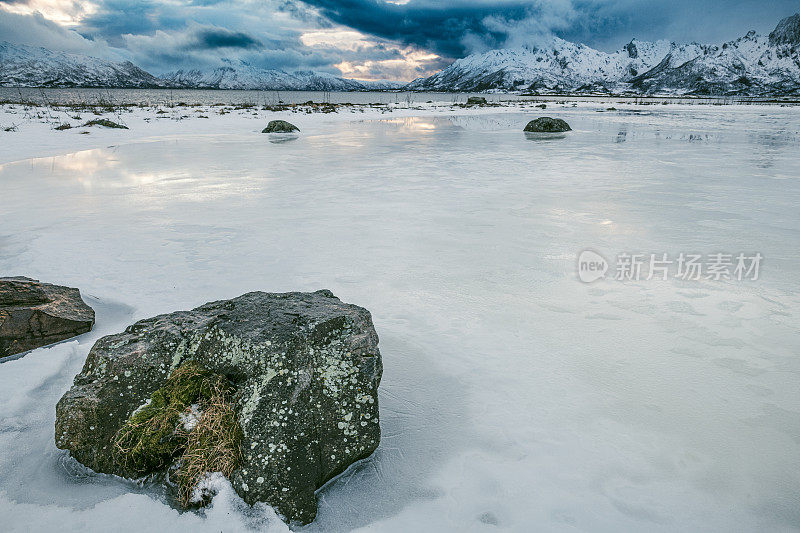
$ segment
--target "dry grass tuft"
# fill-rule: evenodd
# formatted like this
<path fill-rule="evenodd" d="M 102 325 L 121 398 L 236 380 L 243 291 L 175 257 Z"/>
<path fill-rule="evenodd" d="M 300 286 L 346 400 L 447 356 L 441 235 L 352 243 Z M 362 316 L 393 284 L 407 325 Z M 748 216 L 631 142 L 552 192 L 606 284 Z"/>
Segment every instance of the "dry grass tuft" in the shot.
<path fill-rule="evenodd" d="M 181 456 L 177 479 L 180 500 L 183 506 L 188 506 L 192 503 L 192 497 L 198 484 L 207 473 L 219 472 L 229 478 L 241 460 L 240 443 L 242 439 L 242 434 L 231 398 L 226 390 L 219 388 L 202 408 L 202 413 L 196 426 L 188 435 L 185 451 Z"/>
<path fill-rule="evenodd" d="M 242 434 L 234 406 L 231 387 L 225 377 L 208 371 L 194 361 L 189 361 L 174 370 L 163 387 L 154 392 L 148 405 L 133 413 L 117 434 L 114 444 L 114 459 L 129 475 L 140 476 L 168 468 L 179 456 L 180 465 L 177 475 L 180 504 L 189 507 L 195 487 L 206 473 L 219 472 L 229 478 L 241 459 L 240 445 Z M 184 423 L 194 404 L 199 408 L 199 418 L 193 428 L 187 428 Z"/>

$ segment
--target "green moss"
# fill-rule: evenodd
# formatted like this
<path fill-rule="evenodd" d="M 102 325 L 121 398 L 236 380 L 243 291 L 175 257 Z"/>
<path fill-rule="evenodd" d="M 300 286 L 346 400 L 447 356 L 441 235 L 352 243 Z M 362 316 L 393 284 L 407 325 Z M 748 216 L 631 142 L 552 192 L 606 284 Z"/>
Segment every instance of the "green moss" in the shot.
<path fill-rule="evenodd" d="M 190 411 L 192 405 L 197 404 L 201 413 L 201 421 L 206 418 L 206 411 L 221 404 L 232 405 L 227 400 L 230 393 L 230 386 L 224 376 L 210 372 L 194 361 L 188 361 L 173 371 L 164 386 L 153 393 L 149 403 L 132 414 L 115 436 L 114 459 L 130 475 L 139 476 L 165 469 L 179 456 L 185 452 L 189 443 L 196 440 L 194 434 L 202 424 L 198 423 L 195 427 L 187 429 L 183 423 L 184 415 Z M 225 449 L 238 449 L 239 436 L 235 442 L 231 441 L 230 435 L 239 435 L 239 424 L 234 411 L 231 407 L 222 423 L 231 426 L 219 433 L 227 438 Z M 205 443 L 201 449 L 212 449 L 215 445 L 207 443 L 216 437 L 212 434 L 203 439 Z"/>

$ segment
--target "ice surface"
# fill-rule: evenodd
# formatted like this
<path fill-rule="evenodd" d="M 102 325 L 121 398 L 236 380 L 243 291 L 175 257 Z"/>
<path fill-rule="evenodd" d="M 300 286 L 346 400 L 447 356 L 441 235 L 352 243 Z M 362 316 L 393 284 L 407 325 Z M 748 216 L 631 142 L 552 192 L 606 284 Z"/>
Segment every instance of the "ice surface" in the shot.
<path fill-rule="evenodd" d="M 529 139 L 521 132 L 531 113 L 332 123 L 282 144 L 260 135 L 219 135 L 134 143 L 0 166 L 0 271 L 80 287 L 97 311 L 97 329 L 90 334 L 0 365 L 0 512 L 6 529 L 213 530 L 284 527 L 266 507 L 248 508 L 225 485 L 206 514 L 179 513 L 168 506 L 158 488 L 89 473 L 53 446 L 54 407 L 98 336 L 120 330 L 130 321 L 256 290 L 273 291 L 331 289 L 339 298 L 371 309 L 380 338 L 385 370 L 380 396 L 383 439 L 378 451 L 321 491 L 319 519 L 307 530 L 428 531 L 458 530 L 569 531 L 784 531 L 800 529 L 800 393 L 797 385 L 800 252 L 800 114 L 793 108 L 763 107 L 658 108 L 600 114 L 594 109 L 557 110 L 575 130 L 556 140 Z M 612 256 L 619 252 L 761 252 L 766 259 L 758 282 L 660 281 L 579 283 L 575 274 L 576 254 L 587 247 Z"/>

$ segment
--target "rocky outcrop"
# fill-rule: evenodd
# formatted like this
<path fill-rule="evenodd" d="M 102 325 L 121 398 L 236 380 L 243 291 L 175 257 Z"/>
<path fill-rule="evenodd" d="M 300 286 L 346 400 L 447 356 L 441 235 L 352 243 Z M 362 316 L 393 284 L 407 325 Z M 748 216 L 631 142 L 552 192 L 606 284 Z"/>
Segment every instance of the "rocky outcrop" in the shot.
<path fill-rule="evenodd" d="M 239 427 L 227 433 L 240 431 L 240 457 L 230 475 L 234 489 L 247 503 L 266 502 L 290 520 L 308 524 L 316 515 L 315 491 L 354 462 L 370 455 L 379 444 L 380 434 L 377 391 L 382 371 L 378 340 L 368 310 L 342 302 L 327 290 L 310 293 L 249 293 L 230 300 L 209 303 L 195 309 L 160 316 L 135 323 L 121 333 L 97 340 L 73 386 L 57 404 L 56 445 L 93 470 L 133 478 L 149 473 L 141 465 L 164 465 L 164 461 L 138 461 L 137 469 L 119 457 L 121 433 L 130 449 L 130 427 L 159 414 L 148 411 L 176 405 L 191 405 L 182 415 L 183 431 L 193 431 L 184 423 L 188 416 L 202 421 L 205 415 L 194 396 L 168 392 L 188 389 L 178 379 L 190 366 L 192 374 L 222 385 L 214 385 L 231 397 Z M 167 458 L 180 463 L 182 440 L 176 440 L 174 448 L 167 449 Z"/>
<path fill-rule="evenodd" d="M 782 19 L 773 31 L 769 35 L 769 39 L 770 43 L 777 46 L 782 45 L 786 45 L 793 46 L 800 45 L 800 12 L 788 17 Z"/>
<path fill-rule="evenodd" d="M 474 97 L 468 97 L 467 101 L 467 105 L 486 105 L 487 101 L 485 97 L 478 97 L 472 96 Z"/>
<path fill-rule="evenodd" d="M 282 120 L 274 120 L 269 122 L 266 128 L 262 130 L 262 133 L 286 133 L 299 132 L 299 128 L 292 124 L 286 121 Z"/>
<path fill-rule="evenodd" d="M 21 353 L 36 348 L 64 340 L 90 331 L 94 323 L 94 311 L 82 300 L 78 289 L 44 283 L 25 277 L 0 278 L 0 357 Z"/>
<path fill-rule="evenodd" d="M 524 129 L 525 132 L 543 133 L 551 133 L 571 131 L 571 128 L 564 120 L 550 117 L 541 117 L 529 122 Z"/>

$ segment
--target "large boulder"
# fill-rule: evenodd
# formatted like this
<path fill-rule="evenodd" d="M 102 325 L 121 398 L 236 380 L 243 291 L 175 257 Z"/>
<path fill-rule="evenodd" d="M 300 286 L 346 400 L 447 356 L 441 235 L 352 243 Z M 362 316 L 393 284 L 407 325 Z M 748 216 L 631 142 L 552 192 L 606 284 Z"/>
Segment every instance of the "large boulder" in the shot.
<path fill-rule="evenodd" d="M 485 97 L 478 97 L 472 96 L 474 97 L 468 97 L 467 101 L 467 105 L 487 105 L 487 101 Z"/>
<path fill-rule="evenodd" d="M 543 133 L 551 133 L 571 131 L 571 127 L 562 119 L 547 117 L 541 117 L 529 122 L 524 129 L 525 132 Z"/>
<path fill-rule="evenodd" d="M 64 340 L 91 331 L 95 318 L 94 311 L 82 299 L 78 289 L 44 283 L 25 277 L 0 277 L 0 357 L 5 357 Z"/>
<path fill-rule="evenodd" d="M 201 386 L 178 403 L 182 428 L 167 427 L 166 437 L 175 441 L 166 453 L 173 462 L 171 467 L 150 458 L 128 456 L 130 429 L 187 389 L 178 378 L 185 375 L 203 373 L 203 383 L 225 382 L 239 428 L 230 428 L 226 435 L 237 435 L 240 455 L 228 474 L 235 490 L 247 503 L 267 502 L 291 522 L 310 523 L 316 515 L 315 491 L 356 461 L 369 456 L 379 444 L 380 433 L 377 391 L 383 369 L 377 339 L 369 311 L 340 301 L 327 289 L 311 293 L 275 293 L 252 292 L 230 300 L 212 302 L 190 311 L 177 312 L 136 322 L 122 333 L 102 338 L 95 344 L 74 384 L 58 403 L 55 435 L 57 447 L 69 450 L 77 460 L 96 471 L 137 478 L 159 469 L 174 472 L 187 445 L 174 438 L 178 431 L 191 435 L 193 425 L 185 425 L 188 418 L 204 420 L 202 400 L 197 400 Z"/>
<path fill-rule="evenodd" d="M 292 124 L 286 121 L 282 120 L 274 120 L 269 122 L 266 128 L 262 130 L 262 133 L 288 133 L 299 132 L 299 128 Z"/>

